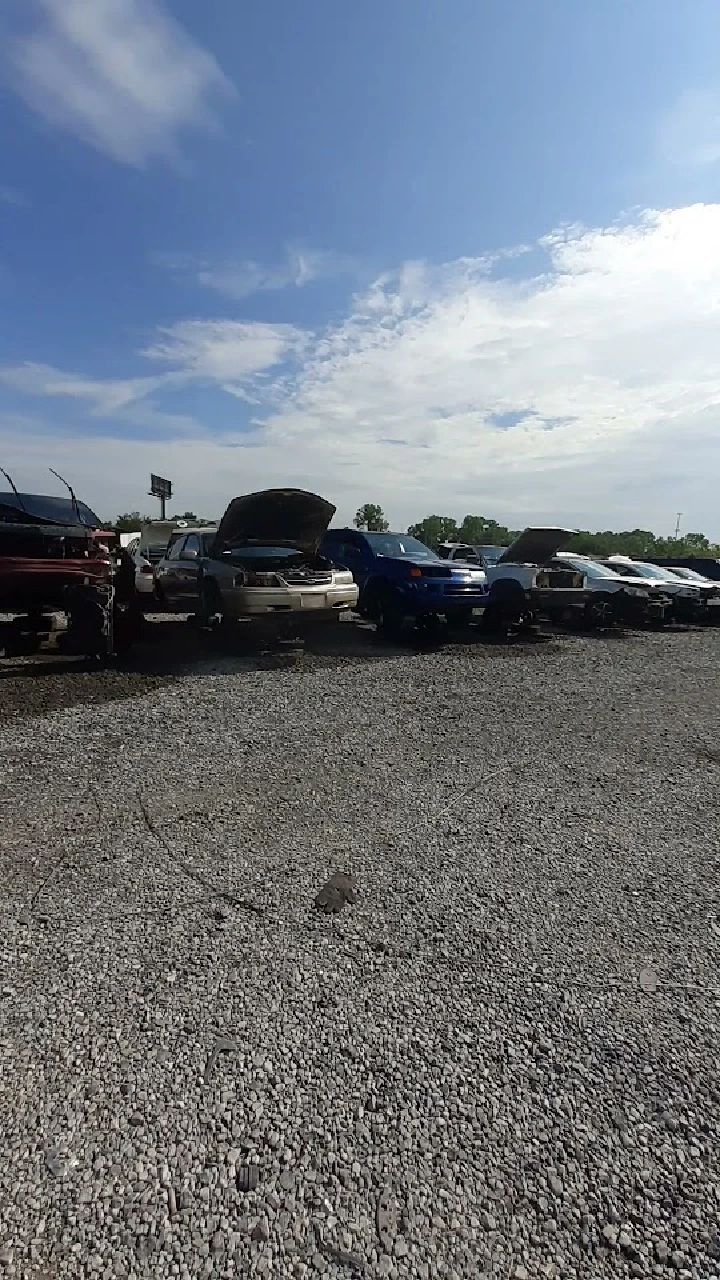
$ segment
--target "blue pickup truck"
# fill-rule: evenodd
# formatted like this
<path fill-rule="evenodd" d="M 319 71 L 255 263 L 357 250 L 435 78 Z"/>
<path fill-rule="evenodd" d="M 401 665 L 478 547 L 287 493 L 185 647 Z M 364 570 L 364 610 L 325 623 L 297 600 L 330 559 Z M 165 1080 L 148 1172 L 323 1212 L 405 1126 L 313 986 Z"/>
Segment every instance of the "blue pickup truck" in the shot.
<path fill-rule="evenodd" d="M 409 625 L 430 627 L 441 617 L 452 623 L 467 624 L 473 616 L 473 610 L 487 603 L 487 591 L 484 571 L 468 565 L 448 563 L 417 539 L 402 533 L 385 533 L 331 528 L 325 533 L 319 552 L 336 564 L 351 570 L 360 589 L 358 610 L 373 621 L 379 629 L 389 634 L 398 634 Z"/>

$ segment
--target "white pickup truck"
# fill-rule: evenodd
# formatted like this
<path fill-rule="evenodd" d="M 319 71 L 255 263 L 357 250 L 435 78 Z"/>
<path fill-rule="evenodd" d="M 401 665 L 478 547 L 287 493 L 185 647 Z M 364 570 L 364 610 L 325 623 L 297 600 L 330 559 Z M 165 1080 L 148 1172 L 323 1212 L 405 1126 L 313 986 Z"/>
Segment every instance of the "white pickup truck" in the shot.
<path fill-rule="evenodd" d="M 480 565 L 485 572 L 488 589 L 488 602 L 485 609 L 484 625 L 489 631 L 505 632 L 511 627 L 527 627 L 533 624 L 540 614 L 558 616 L 585 608 L 589 597 L 583 574 L 571 566 L 553 567 L 547 564 L 575 536 L 575 531 L 556 527 L 531 527 L 522 532 L 509 547 L 447 543 L 438 548 L 444 558 Z"/>

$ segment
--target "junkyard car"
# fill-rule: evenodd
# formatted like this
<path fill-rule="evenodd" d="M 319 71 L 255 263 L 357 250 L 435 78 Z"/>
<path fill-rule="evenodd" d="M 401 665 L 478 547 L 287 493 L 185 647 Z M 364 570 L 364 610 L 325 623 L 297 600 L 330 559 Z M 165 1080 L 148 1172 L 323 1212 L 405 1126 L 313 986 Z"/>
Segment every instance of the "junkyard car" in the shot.
<path fill-rule="evenodd" d="M 485 616 L 486 630 L 505 633 L 509 627 L 528 627 L 541 616 L 564 617 L 585 609 L 589 596 L 583 575 L 570 565 L 552 565 L 552 557 L 573 538 L 575 531 L 556 527 L 530 527 L 520 534 L 508 548 L 492 548 L 492 553 L 500 552 L 492 563 L 489 556 L 485 558 L 485 572 L 489 593 Z"/>
<path fill-rule="evenodd" d="M 662 625 L 671 612 L 670 598 L 662 591 L 662 585 L 650 580 L 622 574 L 621 568 L 613 569 L 591 557 L 561 550 L 551 561 L 551 565 L 571 567 L 582 573 L 585 587 L 589 594 L 585 610 L 585 618 L 589 625 L 603 627 L 615 622 Z"/>
<path fill-rule="evenodd" d="M 449 566 L 431 549 L 414 537 L 401 533 L 367 531 L 345 528 L 334 528 L 327 531 L 321 549 L 327 557 L 351 570 L 360 588 L 359 608 L 362 614 L 372 620 L 378 629 L 388 635 L 398 636 L 411 627 L 423 630 L 433 629 L 440 618 L 452 623 L 466 624 L 472 620 L 475 610 L 484 608 L 487 600 L 485 574 L 478 568 L 463 564 Z"/>
<path fill-rule="evenodd" d="M 61 652 L 108 659 L 138 638 L 140 622 L 132 563 L 114 531 L 103 530 L 101 521 L 88 507 L 77 500 L 14 492 L 0 494 L 0 651 L 7 656 L 31 653 L 49 645 Z"/>
<path fill-rule="evenodd" d="M 336 507 L 317 495 L 298 489 L 271 489 L 233 499 L 216 529 L 206 528 L 176 530 L 165 555 L 155 567 L 156 594 L 161 608 L 197 614 L 207 625 L 218 619 L 245 623 L 254 622 L 270 625 L 274 630 L 295 633 L 310 626 L 335 621 L 357 604 L 358 590 L 351 572 L 334 566 L 317 550 Z"/>
<path fill-rule="evenodd" d="M 626 556 L 615 555 L 602 559 L 609 567 L 632 578 L 640 578 L 654 581 L 670 599 L 672 618 L 678 622 L 700 622 L 706 619 L 711 592 L 675 577 L 672 572 L 648 562 L 634 560 Z"/>

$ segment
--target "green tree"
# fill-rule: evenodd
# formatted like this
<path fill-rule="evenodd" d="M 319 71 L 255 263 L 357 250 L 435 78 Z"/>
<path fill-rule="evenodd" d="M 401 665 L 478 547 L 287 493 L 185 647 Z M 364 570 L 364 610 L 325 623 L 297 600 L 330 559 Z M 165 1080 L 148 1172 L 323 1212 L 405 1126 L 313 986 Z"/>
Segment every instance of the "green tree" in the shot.
<path fill-rule="evenodd" d="M 358 509 L 354 518 L 354 523 L 356 528 L 373 532 L 386 532 L 390 528 L 382 509 L 378 504 L 366 503 Z"/>
<path fill-rule="evenodd" d="M 477 515 L 465 515 L 458 531 L 458 541 L 477 545 L 484 544 L 497 546 L 502 545 L 508 545 L 514 536 L 507 527 L 501 525 L 492 519 Z"/>
<path fill-rule="evenodd" d="M 459 541 L 457 524 L 454 518 L 432 514 L 417 524 L 410 526 L 407 530 L 408 535 L 415 537 L 435 551 L 441 543 L 448 541 Z"/>
<path fill-rule="evenodd" d="M 134 511 L 118 516 L 113 527 L 119 532 L 124 532 L 128 533 L 133 532 L 140 531 L 142 525 L 152 519 L 152 517 L 146 516 L 142 516 L 139 511 Z"/>
<path fill-rule="evenodd" d="M 169 518 L 173 520 L 184 520 L 197 525 L 199 519 L 195 513 L 191 511 L 187 511 L 179 515 L 174 515 Z"/>

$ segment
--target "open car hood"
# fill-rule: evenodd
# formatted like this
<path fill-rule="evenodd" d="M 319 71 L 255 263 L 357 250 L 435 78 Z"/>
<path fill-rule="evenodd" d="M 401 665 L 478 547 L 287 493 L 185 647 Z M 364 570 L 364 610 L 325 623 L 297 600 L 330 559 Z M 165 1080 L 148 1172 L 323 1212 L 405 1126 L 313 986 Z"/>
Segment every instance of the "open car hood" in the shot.
<path fill-rule="evenodd" d="M 496 563 L 543 565 L 559 551 L 565 548 L 575 534 L 575 530 L 554 527 L 544 528 L 531 527 L 523 531 L 507 549 Z"/>
<path fill-rule="evenodd" d="M 264 545 L 288 545 L 308 555 L 315 554 L 336 510 L 335 506 L 319 496 L 300 489 L 271 489 L 234 498 L 224 514 L 216 532 L 214 545 L 218 552 L 247 543 Z"/>

